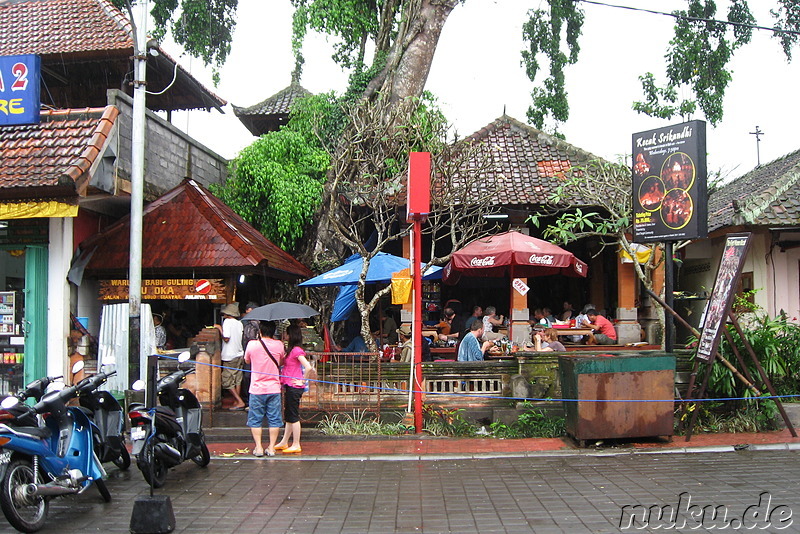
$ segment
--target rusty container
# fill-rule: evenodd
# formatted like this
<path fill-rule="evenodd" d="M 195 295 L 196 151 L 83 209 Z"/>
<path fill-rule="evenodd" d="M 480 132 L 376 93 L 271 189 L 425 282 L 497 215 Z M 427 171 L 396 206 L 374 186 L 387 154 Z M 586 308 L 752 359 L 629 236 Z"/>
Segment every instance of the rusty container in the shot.
<path fill-rule="evenodd" d="M 673 417 L 674 381 L 676 362 L 675 356 L 667 353 L 635 353 L 631 354 L 571 355 L 559 356 L 559 368 L 566 421 L 566 431 L 584 447 L 586 440 L 650 437 L 671 437 L 673 433 Z"/>

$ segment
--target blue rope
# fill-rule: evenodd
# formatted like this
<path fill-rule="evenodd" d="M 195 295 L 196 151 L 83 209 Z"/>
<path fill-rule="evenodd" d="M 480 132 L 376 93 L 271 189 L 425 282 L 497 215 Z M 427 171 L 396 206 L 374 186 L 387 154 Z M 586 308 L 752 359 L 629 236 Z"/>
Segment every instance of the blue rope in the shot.
<path fill-rule="evenodd" d="M 421 393 L 425 395 L 432 395 L 471 398 L 495 400 L 551 402 L 582 402 L 615 403 L 690 402 L 709 402 L 747 400 L 764 400 L 800 398 L 800 394 L 751 397 L 734 397 L 686 399 L 582 399 L 561 398 L 559 399 L 547 398 L 521 397 L 510 397 L 491 395 L 480 395 L 464 393 L 436 392 L 395 388 L 340 382 L 335 382 L 316 379 L 301 379 L 320 384 L 340 386 L 347 386 L 355 389 L 359 389 L 406 394 L 411 393 Z M 206 365 L 206 366 L 245 372 L 266 376 L 274 376 L 280 378 L 298 379 L 294 377 L 272 373 L 266 373 L 203 362 L 193 361 L 197 365 Z M 159 355 L 160 358 L 178 360 L 175 356 Z"/>

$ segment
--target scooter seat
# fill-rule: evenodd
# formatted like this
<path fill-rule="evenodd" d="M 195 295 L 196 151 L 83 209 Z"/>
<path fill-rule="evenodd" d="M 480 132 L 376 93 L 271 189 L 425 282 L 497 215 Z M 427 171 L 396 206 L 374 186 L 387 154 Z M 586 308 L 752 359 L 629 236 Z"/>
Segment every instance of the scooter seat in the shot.
<path fill-rule="evenodd" d="M 20 433 L 31 435 L 38 438 L 42 439 L 46 439 L 50 437 L 52 433 L 50 429 L 46 427 L 20 426 L 14 428 L 14 430 Z"/>

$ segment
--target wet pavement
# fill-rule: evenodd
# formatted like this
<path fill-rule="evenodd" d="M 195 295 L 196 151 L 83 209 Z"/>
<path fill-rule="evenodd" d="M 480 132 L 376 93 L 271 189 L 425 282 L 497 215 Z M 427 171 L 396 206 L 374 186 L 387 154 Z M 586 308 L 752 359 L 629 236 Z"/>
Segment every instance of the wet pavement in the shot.
<path fill-rule="evenodd" d="M 485 532 L 588 533 L 688 531 L 754 526 L 753 530 L 764 532 L 800 532 L 800 440 L 785 433 L 697 435 L 688 444 L 678 437 L 670 443 L 615 443 L 589 449 L 577 449 L 567 440 L 515 440 L 432 438 L 332 439 L 306 439 L 301 454 L 254 459 L 248 443 L 211 443 L 215 458 L 206 469 L 188 462 L 170 471 L 165 487 L 155 493 L 170 496 L 179 533 L 242 533 Z M 136 466 L 124 473 L 109 464 L 109 487 L 115 500 L 105 505 L 94 488 L 82 496 L 54 499 L 44 533 L 129 532 L 134 500 L 150 493 Z M 651 507 L 676 511 L 673 523 L 665 524 L 645 511 Z M 0 532 L 14 532 L 7 524 L 1 524 Z M 718 512 L 716 517 L 701 512 L 713 508 Z"/>

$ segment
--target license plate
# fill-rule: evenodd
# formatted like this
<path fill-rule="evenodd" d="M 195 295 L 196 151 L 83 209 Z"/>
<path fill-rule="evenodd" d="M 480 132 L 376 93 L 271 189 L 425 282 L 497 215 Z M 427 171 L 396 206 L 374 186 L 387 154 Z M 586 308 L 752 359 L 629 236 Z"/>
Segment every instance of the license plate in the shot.
<path fill-rule="evenodd" d="M 131 437 L 132 441 L 140 440 L 145 439 L 146 435 L 146 431 L 145 431 L 144 427 L 135 427 L 131 429 Z"/>

